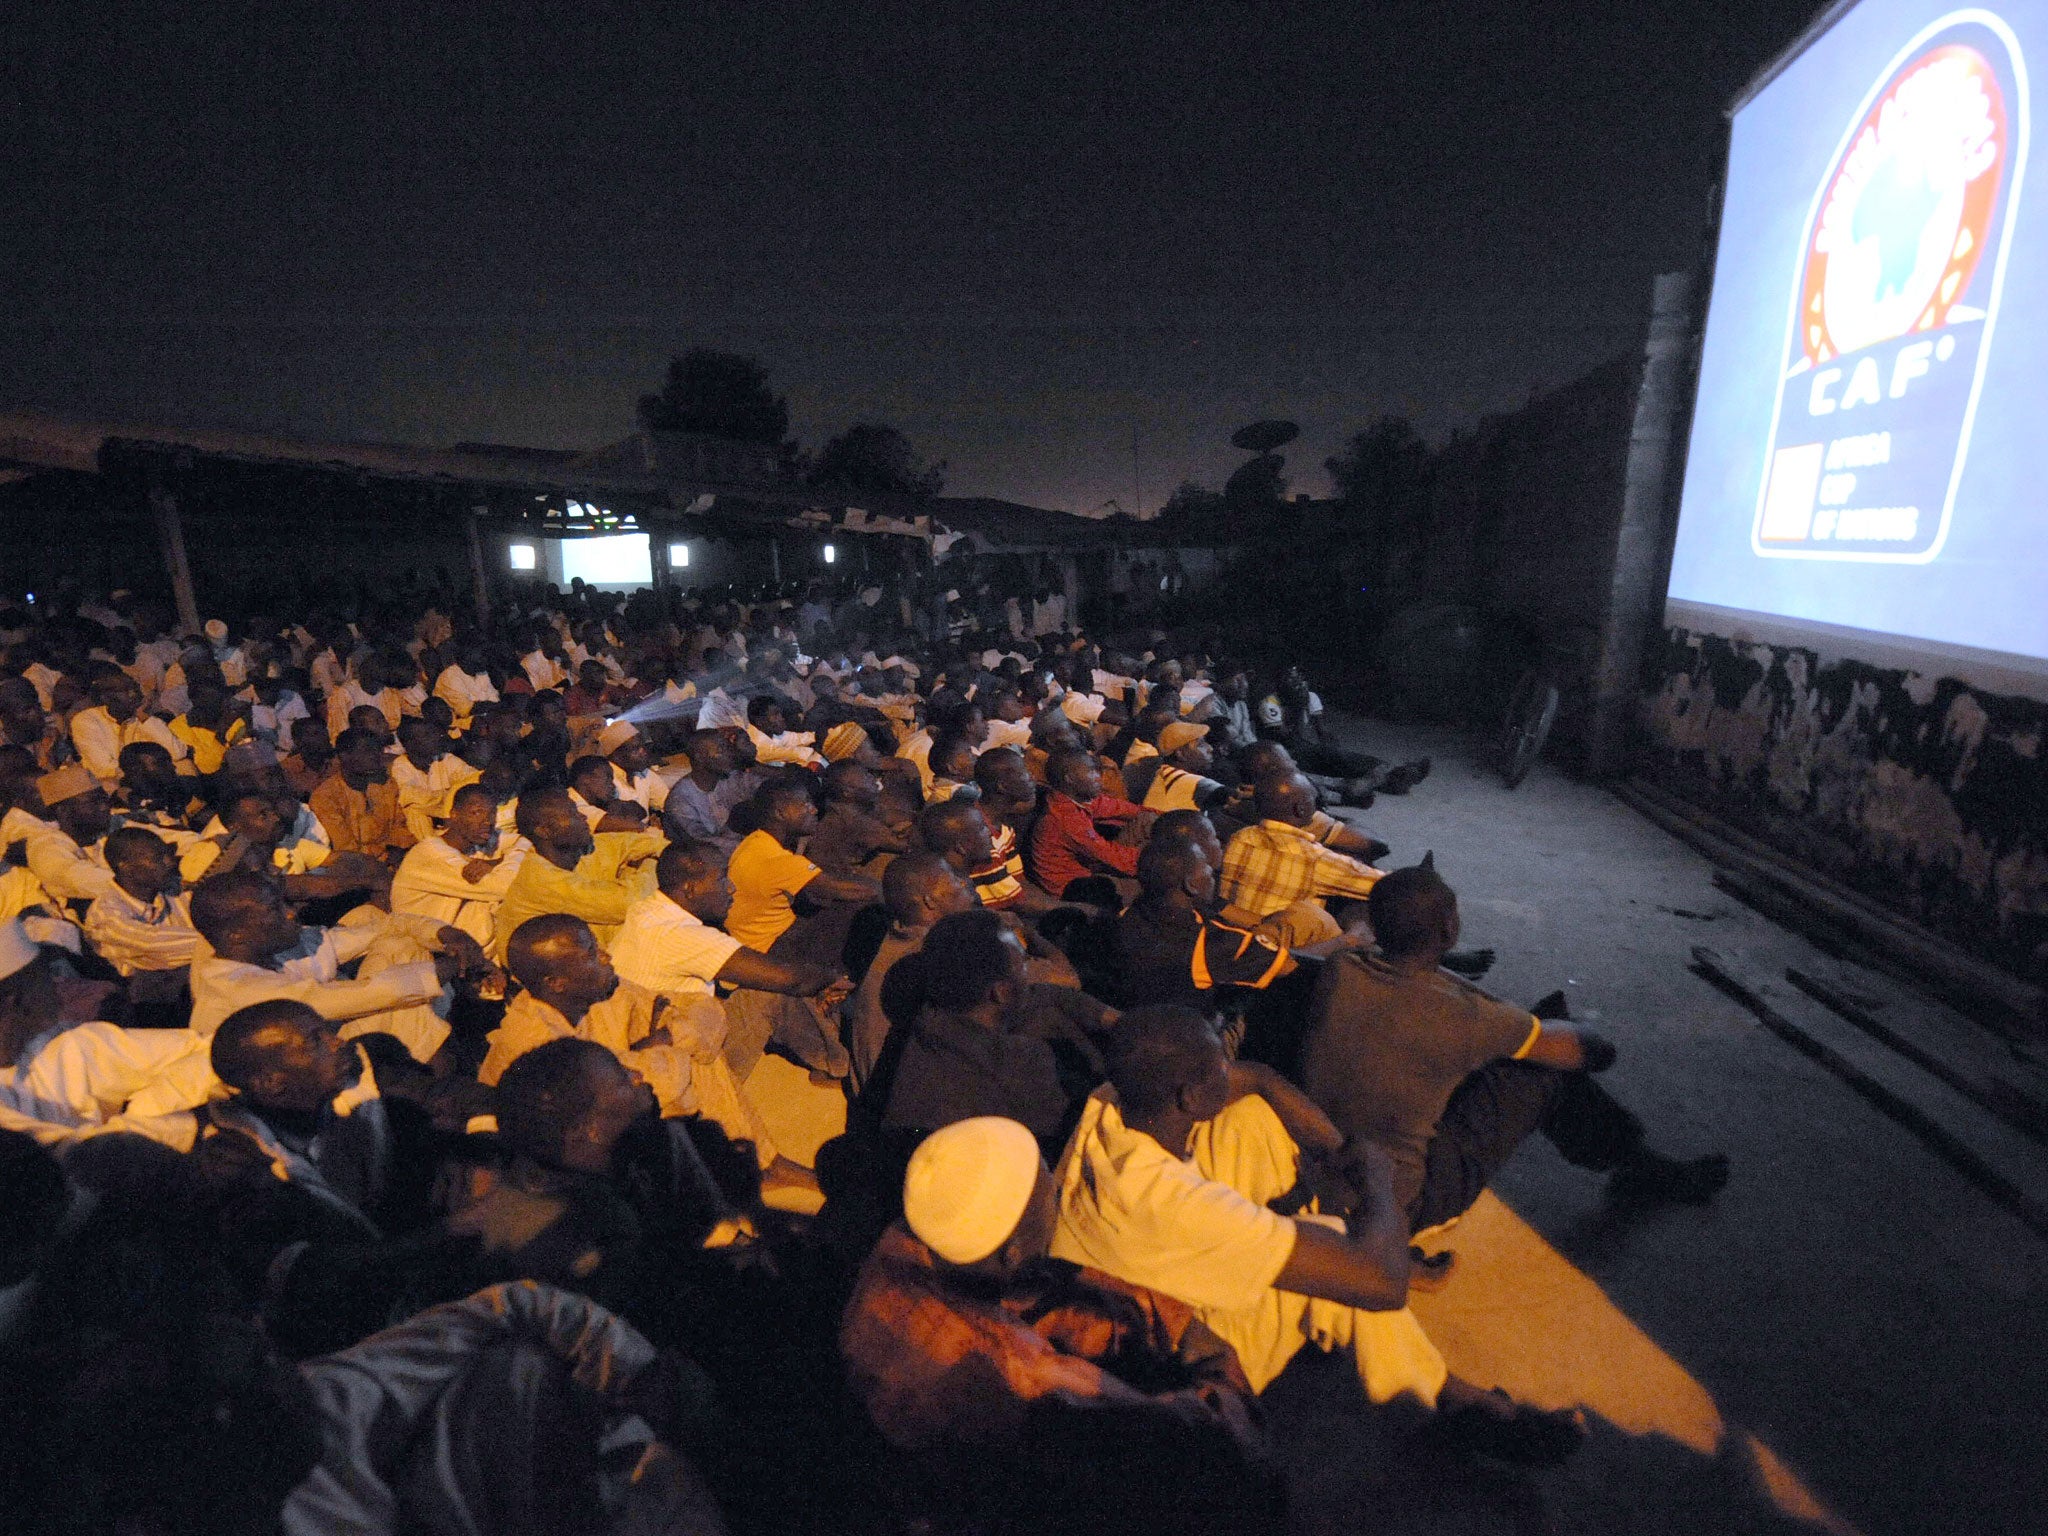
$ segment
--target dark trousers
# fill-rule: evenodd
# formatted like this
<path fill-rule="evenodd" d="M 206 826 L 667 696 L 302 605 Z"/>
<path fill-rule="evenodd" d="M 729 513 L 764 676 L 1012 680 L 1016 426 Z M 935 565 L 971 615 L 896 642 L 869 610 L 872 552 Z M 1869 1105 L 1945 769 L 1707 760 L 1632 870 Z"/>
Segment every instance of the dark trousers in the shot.
<path fill-rule="evenodd" d="M 1411 1231 L 1420 1231 L 1460 1215 L 1474 1203 L 1492 1177 L 1531 1133 L 1540 1130 L 1570 1164 L 1596 1171 L 1611 1171 L 1643 1147 L 1645 1134 L 1641 1122 L 1589 1074 L 1514 1061 L 1498 1061 L 1468 1076 L 1452 1096 L 1426 1152 L 1423 1187 L 1407 1208 Z"/>
<path fill-rule="evenodd" d="M 1368 776 L 1385 765 L 1381 759 L 1323 742 L 1314 742 L 1298 737 L 1282 741 L 1299 768 L 1308 775 L 1330 777 L 1348 780 Z"/>
<path fill-rule="evenodd" d="M 787 964 L 818 964 L 835 971 L 842 970 L 848 933 L 865 904 L 831 901 L 819 903 L 814 911 L 802 916 L 769 947 L 770 956 Z M 844 1078 L 850 1070 L 851 1059 L 836 1026 L 828 1027 L 802 999 L 784 998 L 774 1012 L 773 1041 L 809 1070 Z"/>

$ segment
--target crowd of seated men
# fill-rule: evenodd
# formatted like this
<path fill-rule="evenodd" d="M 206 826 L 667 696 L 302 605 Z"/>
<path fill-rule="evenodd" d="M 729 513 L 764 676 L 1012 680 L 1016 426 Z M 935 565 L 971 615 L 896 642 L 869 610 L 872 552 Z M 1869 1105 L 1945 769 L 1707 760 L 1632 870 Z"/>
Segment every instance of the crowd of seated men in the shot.
<path fill-rule="evenodd" d="M 989 588 L 928 604 L 867 578 L 760 597 L 520 588 L 483 621 L 427 594 L 352 613 L 250 614 L 182 635 L 128 594 L 0 611 L 0 1427 L 0 1502 L 9 1529 L 101 1532 L 1023 1530 L 1277 1530 L 1285 1485 L 1258 1399 L 1304 1345 L 1345 1356 L 1389 1422 L 1469 1456 L 1540 1466 L 1571 1454 L 1585 1426 L 1454 1376 L 1406 1304 L 1411 1289 L 1456 1282 L 1440 1235 L 1535 1131 L 1625 1202 L 1708 1201 L 1727 1179 L 1725 1159 L 1667 1157 L 1600 1080 L 1616 1046 L 1567 1022 L 1557 995 L 1524 1009 L 1482 991 L 1448 875 L 1371 837 L 1360 812 L 1428 775 L 1347 750 L 1296 669 L 1255 690 L 1246 669 L 1158 633 L 1105 649 L 1048 600 Z M 762 1103 L 770 1082 L 843 1106 L 845 1129 L 815 1153 L 779 1146 Z"/>

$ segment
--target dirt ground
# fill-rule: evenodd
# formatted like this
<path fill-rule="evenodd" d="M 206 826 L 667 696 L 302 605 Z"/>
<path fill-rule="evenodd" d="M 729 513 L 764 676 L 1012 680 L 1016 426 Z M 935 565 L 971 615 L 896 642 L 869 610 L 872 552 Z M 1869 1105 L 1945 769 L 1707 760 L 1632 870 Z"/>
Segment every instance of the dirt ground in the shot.
<path fill-rule="evenodd" d="M 1584 1404 L 1595 1428 L 1591 1442 L 1567 1467 L 1524 1476 L 1437 1462 L 1389 1438 L 1363 1409 L 1348 1365 L 1328 1358 L 1300 1359 L 1267 1395 L 1276 1435 L 1290 1450 L 1297 1529 L 1306 1532 L 1752 1533 L 1817 1529 L 1917 1535 L 2048 1531 L 2048 1245 L 1926 1147 L 1687 968 L 1692 946 L 1703 943 L 1764 974 L 1792 965 L 1842 978 L 1844 968 L 1714 888 L 1706 861 L 1608 794 L 1542 766 L 1510 794 L 1453 734 L 1374 725 L 1348 731 L 1358 746 L 1389 758 L 1432 753 L 1436 771 L 1412 796 L 1383 799 L 1359 819 L 1409 864 L 1427 849 L 1460 895 L 1466 943 L 1498 950 L 1488 987 L 1523 1003 L 1563 986 L 1577 1020 L 1606 1032 L 1622 1049 L 1607 1083 L 1649 1122 L 1654 1143 L 1674 1152 L 1727 1151 L 1733 1181 L 1714 1206 L 1623 1218 L 1603 1204 L 1603 1185 L 1537 1140 L 1517 1154 L 1480 1206 L 1440 1242 L 1460 1255 L 1450 1283 L 1414 1306 L 1456 1373 L 1547 1405 Z"/>

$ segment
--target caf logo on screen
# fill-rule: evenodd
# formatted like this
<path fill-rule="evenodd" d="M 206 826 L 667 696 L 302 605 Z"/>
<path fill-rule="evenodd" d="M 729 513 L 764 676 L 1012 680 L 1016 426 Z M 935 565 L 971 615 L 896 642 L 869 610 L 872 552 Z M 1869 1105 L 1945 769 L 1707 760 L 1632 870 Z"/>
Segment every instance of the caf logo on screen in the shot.
<path fill-rule="evenodd" d="M 1936 558 L 1948 538 L 1995 322 L 2026 152 L 2026 76 L 2016 40 L 2002 21 L 1985 10 L 1946 15 L 1911 39 L 1888 64 L 1857 109 L 1817 188 L 1796 264 L 1783 367 L 1751 539 L 1754 553 L 1767 557 L 1923 564 Z"/>

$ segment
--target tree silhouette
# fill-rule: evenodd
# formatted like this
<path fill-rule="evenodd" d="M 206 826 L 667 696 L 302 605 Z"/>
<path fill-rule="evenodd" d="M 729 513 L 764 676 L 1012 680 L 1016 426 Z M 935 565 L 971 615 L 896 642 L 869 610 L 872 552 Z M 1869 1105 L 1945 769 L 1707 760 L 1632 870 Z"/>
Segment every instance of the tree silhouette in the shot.
<path fill-rule="evenodd" d="M 1431 449 L 1404 417 L 1384 415 L 1353 436 L 1340 455 L 1327 460 L 1348 552 L 1341 564 L 1345 576 L 1342 587 L 1346 602 L 1383 612 L 1399 600 L 1396 573 L 1414 565 L 1426 541 L 1436 461 Z"/>
<path fill-rule="evenodd" d="M 1220 515 L 1226 509 L 1222 494 L 1196 480 L 1188 480 L 1181 483 L 1161 506 L 1157 515 L 1159 519 L 1191 522 Z"/>
<path fill-rule="evenodd" d="M 1367 532 L 1393 533 L 1419 515 L 1428 493 L 1432 476 L 1432 456 L 1429 447 L 1404 417 L 1384 415 L 1352 437 L 1342 454 L 1326 461 L 1340 503 L 1354 525 Z"/>
<path fill-rule="evenodd" d="M 811 485 L 846 492 L 937 496 L 944 484 L 947 465 L 942 461 L 927 464 L 919 458 L 905 435 L 895 428 L 880 423 L 857 423 L 825 444 L 812 464 L 808 478 Z"/>
<path fill-rule="evenodd" d="M 696 347 L 670 362 L 662 390 L 642 397 L 638 406 L 642 423 L 649 429 L 699 433 L 732 440 L 778 446 L 788 458 L 795 445 L 784 442 L 790 424 L 787 400 L 771 391 L 765 370 L 755 359 L 739 354 Z"/>

